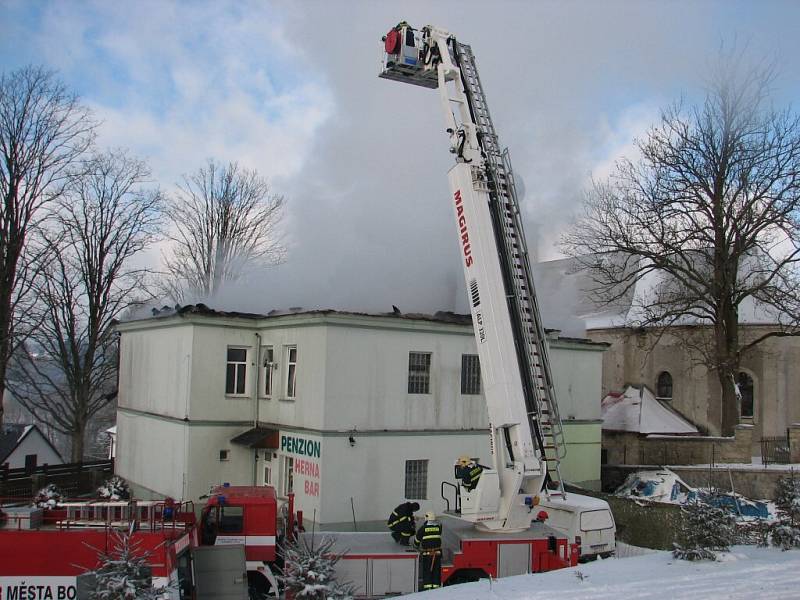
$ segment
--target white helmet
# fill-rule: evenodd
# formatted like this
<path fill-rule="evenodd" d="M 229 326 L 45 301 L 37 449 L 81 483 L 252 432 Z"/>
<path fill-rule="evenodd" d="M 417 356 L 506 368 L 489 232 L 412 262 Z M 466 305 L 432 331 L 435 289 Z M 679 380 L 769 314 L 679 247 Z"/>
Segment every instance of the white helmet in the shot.
<path fill-rule="evenodd" d="M 428 521 L 432 521 L 436 519 L 436 514 L 432 511 L 427 511 L 425 515 L 425 520 Z"/>

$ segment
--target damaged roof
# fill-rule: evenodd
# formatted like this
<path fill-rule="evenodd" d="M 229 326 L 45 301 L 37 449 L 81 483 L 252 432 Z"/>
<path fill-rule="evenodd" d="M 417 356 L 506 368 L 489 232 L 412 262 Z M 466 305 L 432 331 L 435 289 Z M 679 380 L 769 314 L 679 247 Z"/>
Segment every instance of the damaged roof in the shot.
<path fill-rule="evenodd" d="M 356 311 L 347 311 L 332 309 L 305 309 L 298 307 L 280 310 L 270 310 L 267 314 L 217 310 L 202 303 L 197 304 L 168 306 L 148 309 L 150 314 L 146 316 L 141 312 L 124 322 L 145 321 L 153 319 L 165 319 L 174 317 L 195 316 L 260 320 L 286 316 L 333 316 L 338 315 L 365 318 L 384 318 L 412 321 L 421 321 L 462 326 L 472 326 L 472 319 L 470 314 L 462 314 L 451 311 L 438 311 L 433 314 L 419 313 L 403 313 L 398 308 L 393 306 L 393 311 L 384 313 L 372 313 Z M 607 348 L 609 344 L 602 342 L 595 342 L 585 338 L 562 336 L 560 329 L 544 329 L 550 339 L 566 342 Z"/>
<path fill-rule="evenodd" d="M 396 309 L 391 312 L 383 313 L 370 313 L 355 311 L 346 311 L 331 309 L 304 309 L 300 307 L 278 310 L 271 310 L 264 314 L 233 311 L 225 311 L 214 309 L 202 303 L 184 306 L 178 305 L 150 309 L 151 316 L 146 318 L 161 318 L 174 316 L 195 315 L 251 319 L 262 319 L 290 315 L 346 315 L 364 317 L 385 317 L 412 320 L 421 320 L 463 325 L 471 325 L 471 316 L 450 311 L 438 311 L 432 315 L 423 313 L 404 313 Z"/>

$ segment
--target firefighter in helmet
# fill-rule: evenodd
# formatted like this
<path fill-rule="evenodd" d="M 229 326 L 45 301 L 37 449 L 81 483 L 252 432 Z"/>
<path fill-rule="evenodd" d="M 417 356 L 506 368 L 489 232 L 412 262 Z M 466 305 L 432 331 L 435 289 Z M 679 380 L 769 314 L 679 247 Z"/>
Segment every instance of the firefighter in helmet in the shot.
<path fill-rule="evenodd" d="M 477 485 L 484 468 L 475 461 L 466 455 L 462 455 L 457 461 L 455 467 L 455 475 L 467 492 L 473 491 Z"/>
<path fill-rule="evenodd" d="M 414 544 L 420 553 L 420 568 L 422 579 L 422 589 L 427 590 L 441 587 L 441 562 L 442 526 L 433 512 L 428 511 L 425 516 L 425 520 L 414 536 Z"/>
<path fill-rule="evenodd" d="M 415 521 L 414 512 L 420 509 L 420 505 L 416 502 L 404 502 L 396 507 L 388 519 L 387 524 L 392 533 L 391 534 L 394 540 L 399 544 L 408 546 L 411 538 L 415 532 Z"/>

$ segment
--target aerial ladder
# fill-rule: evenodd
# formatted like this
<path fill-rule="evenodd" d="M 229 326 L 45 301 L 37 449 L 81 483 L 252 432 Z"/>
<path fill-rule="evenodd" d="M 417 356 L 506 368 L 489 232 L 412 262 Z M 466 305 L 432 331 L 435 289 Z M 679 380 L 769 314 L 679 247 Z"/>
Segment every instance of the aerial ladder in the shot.
<path fill-rule="evenodd" d="M 478 351 L 483 389 L 489 416 L 492 466 L 484 471 L 475 490 L 468 492 L 461 487 L 455 515 L 485 530 L 512 532 L 528 529 L 536 513 L 532 510 L 542 495 L 566 498 L 559 465 L 565 454 L 564 437 L 548 355 L 548 343 L 537 300 L 508 150 L 500 146 L 470 45 L 459 43 L 451 33 L 431 25 L 416 30 L 403 21 L 384 36 L 384 59 L 380 77 L 439 90 L 455 166 L 449 172 L 452 205 L 458 230 L 462 263 Z"/>

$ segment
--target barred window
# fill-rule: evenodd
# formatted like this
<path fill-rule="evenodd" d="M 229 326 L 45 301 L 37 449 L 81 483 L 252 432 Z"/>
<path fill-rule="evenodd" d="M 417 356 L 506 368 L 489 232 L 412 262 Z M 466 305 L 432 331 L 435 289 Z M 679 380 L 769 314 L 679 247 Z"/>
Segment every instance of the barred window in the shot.
<path fill-rule="evenodd" d="M 226 386 L 225 393 L 231 395 L 244 395 L 246 392 L 246 377 L 247 355 L 247 349 L 243 348 L 227 348 Z"/>
<path fill-rule="evenodd" d="M 479 358 L 478 355 L 462 355 L 461 378 L 461 394 L 481 394 L 481 382 Z"/>
<path fill-rule="evenodd" d="M 405 499 L 427 499 L 427 486 L 428 460 L 424 459 L 421 460 L 409 460 L 405 461 Z"/>
<path fill-rule="evenodd" d="M 430 377 L 431 353 L 419 352 L 409 352 L 408 385 L 408 393 L 413 394 L 430 394 Z"/>
<path fill-rule="evenodd" d="M 666 371 L 659 373 L 656 386 L 656 395 L 658 399 L 667 400 L 671 400 L 673 397 L 673 382 L 671 374 Z"/>

